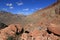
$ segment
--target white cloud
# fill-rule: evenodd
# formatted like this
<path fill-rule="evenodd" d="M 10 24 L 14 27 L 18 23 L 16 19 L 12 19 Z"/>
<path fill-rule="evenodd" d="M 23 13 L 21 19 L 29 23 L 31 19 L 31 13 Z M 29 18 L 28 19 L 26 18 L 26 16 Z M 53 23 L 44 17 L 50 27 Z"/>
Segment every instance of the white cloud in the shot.
<path fill-rule="evenodd" d="M 11 9 L 13 9 L 12 5 L 10 8 Z"/>
<path fill-rule="evenodd" d="M 12 6 L 12 3 L 7 3 L 6 6 Z"/>
<path fill-rule="evenodd" d="M 27 8 L 23 9 L 23 11 L 28 11 L 29 9 L 30 8 Z"/>
<path fill-rule="evenodd" d="M 34 8 L 37 10 L 43 9 L 41 8 Z"/>
<path fill-rule="evenodd" d="M 17 2 L 17 6 L 18 4 L 19 6 L 24 4 L 22 3 L 24 2 Z"/>

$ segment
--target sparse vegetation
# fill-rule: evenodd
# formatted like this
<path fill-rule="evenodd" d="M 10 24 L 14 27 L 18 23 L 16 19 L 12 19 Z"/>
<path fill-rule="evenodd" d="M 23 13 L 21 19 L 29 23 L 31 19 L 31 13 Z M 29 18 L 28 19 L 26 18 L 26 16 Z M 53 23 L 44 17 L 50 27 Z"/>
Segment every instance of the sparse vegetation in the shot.
<path fill-rule="evenodd" d="M 9 40 L 13 40 L 13 38 L 14 37 L 10 36 L 6 39 Z"/>
<path fill-rule="evenodd" d="M 7 27 L 7 25 L 3 23 L 0 23 L 0 29 L 2 29 L 6 27 Z"/>

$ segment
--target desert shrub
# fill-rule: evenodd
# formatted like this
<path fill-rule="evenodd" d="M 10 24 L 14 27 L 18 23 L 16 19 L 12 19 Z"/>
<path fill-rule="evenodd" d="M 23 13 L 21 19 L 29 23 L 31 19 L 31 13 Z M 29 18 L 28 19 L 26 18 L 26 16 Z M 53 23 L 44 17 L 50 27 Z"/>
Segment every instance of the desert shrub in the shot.
<path fill-rule="evenodd" d="M 6 39 L 9 40 L 13 40 L 13 38 L 14 37 L 10 36 Z"/>
<path fill-rule="evenodd" d="M 6 27 L 7 27 L 7 25 L 3 23 L 0 23 L 0 29 L 2 29 Z"/>
<path fill-rule="evenodd" d="M 60 16 L 60 4 L 55 10 L 56 14 L 59 14 Z"/>

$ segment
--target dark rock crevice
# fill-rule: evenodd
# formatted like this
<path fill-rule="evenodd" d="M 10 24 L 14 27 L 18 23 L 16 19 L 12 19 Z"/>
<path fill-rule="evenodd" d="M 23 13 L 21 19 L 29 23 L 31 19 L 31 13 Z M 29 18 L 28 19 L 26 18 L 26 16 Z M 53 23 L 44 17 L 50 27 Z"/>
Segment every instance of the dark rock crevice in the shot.
<path fill-rule="evenodd" d="M 0 23 L 0 29 L 4 29 L 5 28 L 9 26 L 3 23 Z"/>
<path fill-rule="evenodd" d="M 49 30 L 48 28 L 47 30 L 46 30 L 48 34 L 51 34 L 52 33 L 56 36 L 60 37 L 60 35 L 54 33 L 50 31 Z"/>

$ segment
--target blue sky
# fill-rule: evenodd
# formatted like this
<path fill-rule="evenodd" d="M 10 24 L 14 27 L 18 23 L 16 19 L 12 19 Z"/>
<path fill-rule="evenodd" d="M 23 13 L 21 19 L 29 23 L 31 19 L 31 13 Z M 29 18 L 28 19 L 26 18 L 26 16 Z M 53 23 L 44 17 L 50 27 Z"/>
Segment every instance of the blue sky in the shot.
<path fill-rule="evenodd" d="M 22 14 L 26 15 L 31 14 L 36 11 L 48 6 L 52 4 L 58 0 L 0 0 L 0 10 L 2 10 L 10 12 L 14 14 Z"/>

